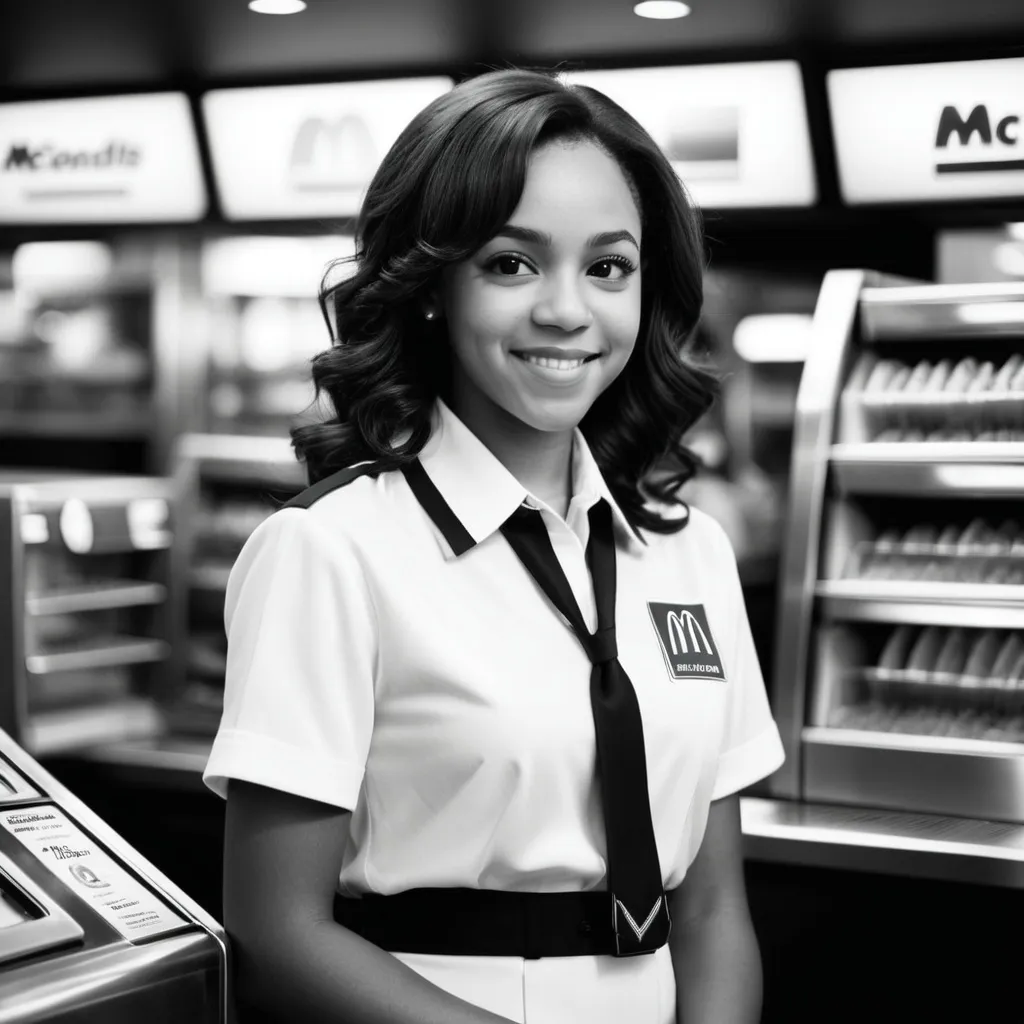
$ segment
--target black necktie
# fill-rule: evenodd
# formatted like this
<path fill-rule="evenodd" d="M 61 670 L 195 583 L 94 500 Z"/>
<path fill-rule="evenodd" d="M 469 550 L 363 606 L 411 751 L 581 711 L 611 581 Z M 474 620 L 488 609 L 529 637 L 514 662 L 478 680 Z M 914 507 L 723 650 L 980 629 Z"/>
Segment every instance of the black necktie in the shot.
<path fill-rule="evenodd" d="M 521 506 L 500 529 L 514 551 L 555 607 L 567 619 L 592 662 L 590 693 L 596 735 L 597 768 L 606 829 L 607 869 L 611 922 L 616 934 L 617 956 L 628 956 L 652 952 L 667 941 L 671 924 L 662 878 L 651 815 L 642 720 L 634 688 L 618 659 L 615 628 L 616 565 L 611 508 L 602 498 L 589 512 L 590 535 L 585 556 L 594 584 L 598 620 L 596 633 L 590 635 L 571 589 L 558 562 L 540 511 Z"/>

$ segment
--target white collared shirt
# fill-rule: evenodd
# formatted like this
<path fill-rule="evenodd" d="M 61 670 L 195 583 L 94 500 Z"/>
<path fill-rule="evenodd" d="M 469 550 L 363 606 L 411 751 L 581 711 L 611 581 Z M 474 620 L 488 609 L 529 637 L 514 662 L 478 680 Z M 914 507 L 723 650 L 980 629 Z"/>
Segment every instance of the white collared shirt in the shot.
<path fill-rule="evenodd" d="M 644 727 L 652 815 L 666 889 L 679 885 L 700 846 L 711 801 L 740 790 L 778 769 L 784 757 L 754 649 L 733 554 L 722 528 L 695 508 L 686 528 L 674 534 L 635 533 L 617 505 L 580 431 L 574 437 L 572 498 L 565 522 L 523 487 L 440 399 L 430 439 L 419 456 L 423 468 L 475 543 L 456 555 L 398 471 L 361 476 L 309 506 L 278 510 L 253 532 L 232 569 L 224 605 L 228 650 L 223 717 L 203 779 L 223 797 L 229 778 L 242 779 L 354 811 L 340 875 L 339 891 L 392 893 L 415 887 L 468 887 L 538 891 L 603 889 L 606 844 L 595 766 L 595 738 L 589 691 L 591 663 L 577 639 L 519 561 L 498 529 L 524 500 L 541 509 L 554 548 L 590 630 L 597 626 L 593 592 L 585 561 L 589 508 L 602 497 L 612 507 L 617 543 L 616 629 L 619 657 L 636 690 Z"/>

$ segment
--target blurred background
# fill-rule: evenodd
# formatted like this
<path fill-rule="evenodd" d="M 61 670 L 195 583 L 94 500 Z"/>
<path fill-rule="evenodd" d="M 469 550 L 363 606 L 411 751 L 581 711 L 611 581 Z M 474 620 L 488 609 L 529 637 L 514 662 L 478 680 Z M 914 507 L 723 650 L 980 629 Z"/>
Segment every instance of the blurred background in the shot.
<path fill-rule="evenodd" d="M 1014 362 L 1024 350 L 1024 5 L 1016 0 L 696 0 L 686 5 L 604 0 L 309 0 L 292 14 L 259 13 L 243 0 L 35 0 L 0 7 L 0 525 L 10 536 L 0 560 L 0 724 L 219 918 L 222 809 L 198 779 L 220 714 L 225 646 L 221 618 L 226 574 L 246 537 L 272 506 L 305 484 L 288 446 L 288 427 L 314 415 L 308 359 L 330 342 L 315 296 L 330 261 L 351 254 L 358 202 L 379 161 L 411 115 L 460 80 L 506 65 L 553 69 L 606 91 L 642 122 L 670 158 L 704 215 L 707 250 L 704 314 L 692 344 L 723 372 L 723 398 L 689 435 L 705 466 L 683 495 L 721 521 L 736 549 L 755 641 L 787 744 L 789 773 L 760 796 L 1024 824 L 1020 798 L 986 803 L 977 793 L 1020 791 L 1020 776 L 979 776 L 967 786 L 949 745 L 928 747 L 933 759 L 891 766 L 874 740 L 856 740 L 870 760 L 823 768 L 810 728 L 937 736 L 941 726 L 897 716 L 925 700 L 901 678 L 870 676 L 871 659 L 902 672 L 924 627 L 935 657 L 958 625 L 965 651 L 991 633 L 992 663 L 972 676 L 1013 679 L 1024 569 L 1016 520 L 1024 493 L 1024 381 Z M 884 888 L 897 871 L 887 862 L 870 887 L 856 866 L 804 859 L 802 868 L 758 845 L 749 878 L 760 931 L 838 987 L 847 976 L 798 936 L 825 902 L 860 939 L 877 938 L 854 908 L 898 905 L 927 932 L 935 907 L 987 908 L 990 890 L 930 866 L 914 873 L 950 883 L 945 889 Z M 815 582 L 829 576 L 1007 586 L 1009 591 L 892 591 L 827 591 Z M 868 395 L 887 387 L 940 391 L 962 361 L 963 388 L 1003 390 L 983 407 Z M 1015 703 L 962 735 L 1012 746 L 974 749 L 978 764 L 1019 756 Z M 807 1005 L 769 953 L 767 1019 L 799 1019 Z M 913 558 L 940 560 L 952 551 L 1010 565 L 998 578 L 983 566 L 911 574 Z M 942 769 L 964 799 L 948 803 L 932 789 L 859 779 L 920 777 Z M 994 467 L 998 475 L 951 485 L 949 467 Z M 844 696 L 853 676 L 866 687 L 895 682 L 897 689 Z M 882 448 L 931 441 L 961 448 Z M 829 448 L 876 442 L 869 452 Z M 886 647 L 889 626 L 906 630 Z"/>

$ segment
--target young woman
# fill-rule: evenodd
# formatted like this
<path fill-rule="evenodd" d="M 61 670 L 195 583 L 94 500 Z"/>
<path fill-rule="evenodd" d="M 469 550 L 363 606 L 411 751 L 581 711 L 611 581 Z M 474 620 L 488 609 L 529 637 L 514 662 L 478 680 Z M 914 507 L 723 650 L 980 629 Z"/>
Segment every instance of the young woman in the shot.
<path fill-rule="evenodd" d="M 743 884 L 737 791 L 777 769 L 783 756 L 750 636 L 733 554 L 720 527 L 672 497 L 694 468 L 680 437 L 711 403 L 715 378 L 687 360 L 685 342 L 701 311 L 702 243 L 698 217 L 664 156 L 639 124 L 602 94 L 539 73 L 509 70 L 470 79 L 427 107 L 405 128 L 372 181 L 359 220 L 355 273 L 321 298 L 336 324 L 337 343 L 314 360 L 314 381 L 336 410 L 330 421 L 293 432 L 312 485 L 255 530 L 234 566 L 225 601 L 229 648 L 224 713 L 204 781 L 227 801 L 224 915 L 233 944 L 237 999 L 256 1019 L 357 1024 L 597 1024 L 750 1024 L 759 1018 L 762 974 Z M 675 478 L 644 484 L 649 469 L 674 458 Z"/>

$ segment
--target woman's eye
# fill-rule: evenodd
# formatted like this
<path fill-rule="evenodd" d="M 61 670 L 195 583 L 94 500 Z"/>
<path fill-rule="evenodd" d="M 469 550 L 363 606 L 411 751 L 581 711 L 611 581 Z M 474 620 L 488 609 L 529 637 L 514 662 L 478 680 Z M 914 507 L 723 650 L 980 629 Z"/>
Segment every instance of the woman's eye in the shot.
<path fill-rule="evenodd" d="M 529 267 L 521 258 L 510 255 L 502 255 L 492 259 L 486 267 L 502 276 L 523 276 L 518 272 L 524 268 L 529 272 Z"/>
<path fill-rule="evenodd" d="M 624 259 L 614 258 L 601 259 L 591 267 L 591 272 L 598 271 L 595 276 L 608 280 L 622 280 L 635 271 L 633 265 Z"/>

